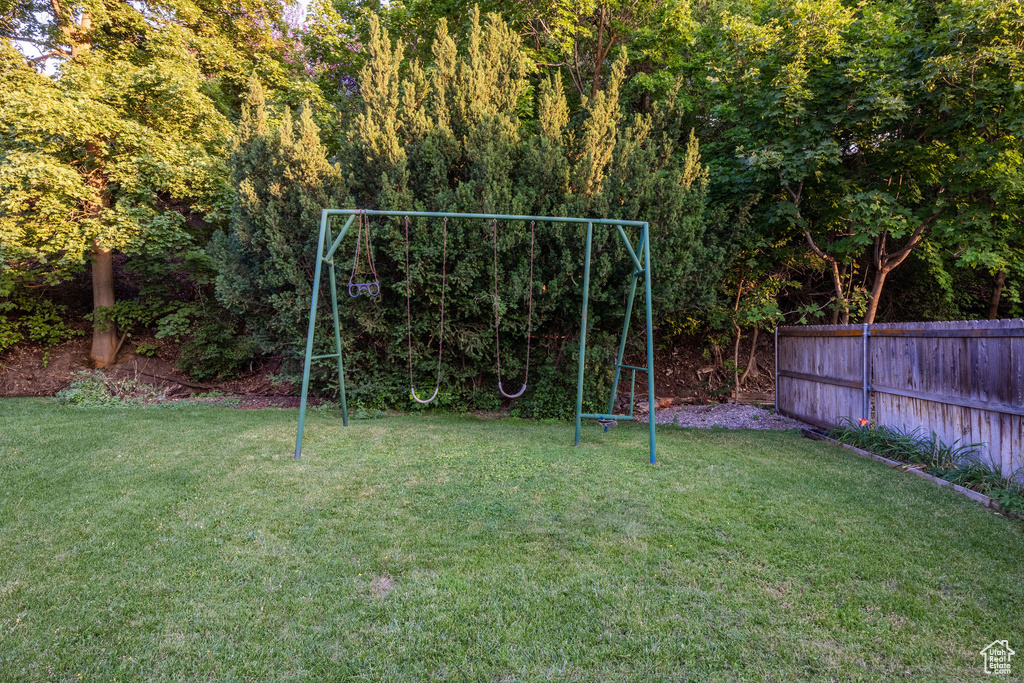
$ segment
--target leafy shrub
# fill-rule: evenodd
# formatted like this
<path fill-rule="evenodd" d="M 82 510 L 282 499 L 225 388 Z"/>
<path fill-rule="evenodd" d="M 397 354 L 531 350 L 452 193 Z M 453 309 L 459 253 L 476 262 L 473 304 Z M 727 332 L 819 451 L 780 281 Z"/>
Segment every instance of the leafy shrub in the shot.
<path fill-rule="evenodd" d="M 926 436 L 919 430 L 906 431 L 883 425 L 864 424 L 845 419 L 840 426 L 831 430 L 828 435 L 839 441 L 896 461 L 924 466 L 925 472 L 949 482 L 990 496 L 1005 510 L 1017 515 L 1024 515 L 1024 492 L 1019 471 L 1015 477 L 1007 477 L 981 460 L 978 451 L 979 444 L 962 444 L 959 440 L 949 444 L 943 443 L 933 431 Z"/>
<path fill-rule="evenodd" d="M 158 356 L 161 347 L 157 344 L 147 343 L 138 343 L 135 348 L 135 354 L 147 357 L 154 357 Z"/>
<path fill-rule="evenodd" d="M 255 343 L 247 336 L 241 333 L 240 327 L 233 316 L 223 316 L 213 315 L 208 312 L 202 312 L 194 316 L 189 329 L 189 335 L 181 346 L 177 365 L 182 371 L 199 380 L 217 377 L 229 377 L 235 375 L 249 365 L 256 354 Z"/>
<path fill-rule="evenodd" d="M 0 354 L 20 341 L 29 340 L 45 347 L 52 347 L 76 335 L 81 335 L 82 331 L 71 328 L 66 322 L 67 314 L 66 307 L 49 300 L 30 296 L 23 290 L 15 290 L 11 297 L 5 300 L 0 300 Z"/>
<path fill-rule="evenodd" d="M 1018 486 L 1011 486 L 1004 488 L 994 489 L 989 494 L 1000 506 L 1003 509 L 1019 517 L 1024 517 L 1024 491 Z"/>
<path fill-rule="evenodd" d="M 160 402 L 164 399 L 162 392 L 134 378 L 111 379 L 98 370 L 82 370 L 73 374 L 71 384 L 56 394 L 56 402 L 66 405 L 82 407 L 126 406 L 142 406 Z"/>
<path fill-rule="evenodd" d="M 192 247 L 172 252 L 163 250 L 141 251 L 130 258 L 124 267 L 140 285 L 136 297 L 121 299 L 110 314 L 120 330 L 132 330 L 140 327 L 154 329 L 156 339 L 168 339 L 180 344 L 178 368 L 200 381 L 216 377 L 230 377 L 249 365 L 255 355 L 255 346 L 249 337 L 240 334 L 244 327 L 240 319 L 219 305 L 213 293 L 213 284 L 216 274 L 214 262 L 206 252 Z M 140 344 L 135 351 L 142 355 L 155 355 L 159 347 L 151 344 Z"/>

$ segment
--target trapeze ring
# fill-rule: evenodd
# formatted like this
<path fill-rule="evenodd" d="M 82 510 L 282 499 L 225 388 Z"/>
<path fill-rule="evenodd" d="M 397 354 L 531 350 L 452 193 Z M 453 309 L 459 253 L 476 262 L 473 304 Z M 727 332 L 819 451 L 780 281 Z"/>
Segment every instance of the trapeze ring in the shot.
<path fill-rule="evenodd" d="M 411 386 L 411 395 L 414 400 L 421 404 L 428 404 L 434 401 L 437 396 L 439 392 L 439 386 L 436 387 L 434 393 L 428 399 L 424 400 L 419 398 L 416 394 L 414 387 Z"/>
<path fill-rule="evenodd" d="M 524 382 L 521 388 L 517 393 L 513 394 L 508 394 L 503 390 L 501 381 L 499 380 L 498 384 L 499 392 L 507 398 L 512 399 L 522 396 L 525 391 L 527 387 L 527 383 Z"/>
<path fill-rule="evenodd" d="M 350 281 L 348 288 L 350 297 L 355 298 L 364 293 L 372 297 L 379 295 L 380 291 L 379 281 L 375 281 L 370 283 L 355 283 Z"/>

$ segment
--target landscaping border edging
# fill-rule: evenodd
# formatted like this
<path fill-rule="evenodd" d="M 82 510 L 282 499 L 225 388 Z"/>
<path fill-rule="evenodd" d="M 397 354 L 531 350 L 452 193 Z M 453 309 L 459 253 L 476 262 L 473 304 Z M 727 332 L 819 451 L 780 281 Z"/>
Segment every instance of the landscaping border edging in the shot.
<path fill-rule="evenodd" d="M 864 457 L 880 462 L 888 467 L 910 473 L 940 486 L 950 488 L 961 495 L 992 509 L 1003 516 L 1012 517 L 1018 517 L 1012 513 L 1003 509 L 997 502 L 988 496 L 956 484 L 949 482 L 917 469 L 909 465 L 883 457 L 841 442 L 826 435 L 807 429 L 799 430 L 803 436 L 810 439 L 829 442 L 855 454 Z"/>

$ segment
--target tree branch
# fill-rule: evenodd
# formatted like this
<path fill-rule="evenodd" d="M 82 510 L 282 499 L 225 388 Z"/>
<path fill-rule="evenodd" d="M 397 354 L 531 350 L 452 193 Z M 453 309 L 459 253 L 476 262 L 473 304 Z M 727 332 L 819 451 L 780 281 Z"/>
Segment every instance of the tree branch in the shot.
<path fill-rule="evenodd" d="M 34 65 L 39 62 L 44 61 L 53 57 L 58 56 L 66 58 L 70 58 L 70 56 L 64 51 L 60 49 L 54 49 L 49 52 L 33 58 L 26 58 L 26 60 Z"/>
<path fill-rule="evenodd" d="M 883 266 L 887 271 L 891 270 L 902 263 L 920 241 L 926 228 L 943 212 L 943 209 L 938 209 L 917 227 L 906 245 L 898 251 L 883 257 L 882 262 Z"/>
<path fill-rule="evenodd" d="M 805 230 L 803 231 L 807 242 L 811 249 L 820 257 L 824 260 L 835 263 L 835 259 L 825 253 L 817 246 L 812 237 L 809 230 Z"/>

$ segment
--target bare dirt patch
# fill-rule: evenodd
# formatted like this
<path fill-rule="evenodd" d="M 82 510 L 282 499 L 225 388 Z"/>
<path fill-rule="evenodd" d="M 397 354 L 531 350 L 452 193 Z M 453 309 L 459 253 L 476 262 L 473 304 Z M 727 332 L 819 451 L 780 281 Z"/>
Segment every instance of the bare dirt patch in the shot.
<path fill-rule="evenodd" d="M 375 598 L 381 599 L 387 596 L 395 588 L 391 577 L 387 575 L 383 575 L 374 579 L 370 584 L 370 588 Z"/>
<path fill-rule="evenodd" d="M 174 345 L 149 338 L 139 338 L 126 343 L 118 355 L 116 363 L 103 371 L 111 379 L 133 379 L 156 388 L 169 398 L 183 398 L 197 394 L 214 392 L 244 397 L 242 407 L 296 407 L 299 403 L 291 384 L 274 384 L 270 378 L 282 368 L 280 358 L 273 357 L 255 361 L 249 369 L 235 379 L 198 381 L 177 369 L 177 349 Z M 90 339 L 76 338 L 48 349 L 26 344 L 16 346 L 0 357 L 0 397 L 29 397 L 52 396 L 69 384 L 74 372 L 93 369 L 89 357 Z M 142 340 L 162 347 L 158 356 L 145 356 L 135 353 L 135 347 Z"/>

